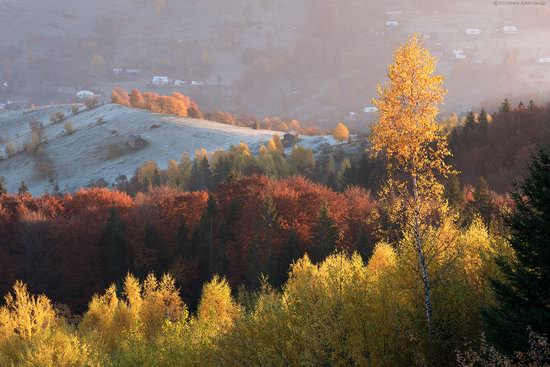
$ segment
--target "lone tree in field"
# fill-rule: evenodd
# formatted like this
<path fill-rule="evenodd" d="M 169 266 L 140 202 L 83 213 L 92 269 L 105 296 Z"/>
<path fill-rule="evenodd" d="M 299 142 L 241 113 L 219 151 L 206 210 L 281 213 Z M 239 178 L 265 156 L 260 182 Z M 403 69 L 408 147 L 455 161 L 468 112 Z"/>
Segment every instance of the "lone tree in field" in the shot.
<path fill-rule="evenodd" d="M 349 137 L 349 131 L 347 127 L 342 123 L 340 121 L 336 127 L 333 133 L 334 139 L 340 142 L 348 141 Z"/>
<path fill-rule="evenodd" d="M 445 158 L 451 155 L 447 145 L 447 140 L 436 120 L 439 110 L 438 105 L 443 102 L 446 91 L 442 88 L 443 76 L 434 75 L 436 60 L 422 44 L 417 35 L 412 35 L 408 42 L 395 51 L 393 64 L 389 65 L 387 84 L 378 86 L 379 99 L 373 101 L 379 112 L 378 122 L 372 127 L 371 143 L 373 154 L 384 154 L 387 162 L 388 178 L 382 194 L 387 200 L 395 200 L 390 207 L 390 217 L 403 226 L 403 230 L 411 235 L 423 288 L 425 313 L 430 334 L 433 332 L 433 318 L 431 294 L 433 280 L 429 271 L 430 262 L 434 260 L 441 249 L 434 248 L 434 244 L 427 245 L 426 240 L 429 231 L 437 227 L 449 209 L 444 198 L 444 188 L 438 179 L 452 173 L 451 167 L 445 163 Z"/>

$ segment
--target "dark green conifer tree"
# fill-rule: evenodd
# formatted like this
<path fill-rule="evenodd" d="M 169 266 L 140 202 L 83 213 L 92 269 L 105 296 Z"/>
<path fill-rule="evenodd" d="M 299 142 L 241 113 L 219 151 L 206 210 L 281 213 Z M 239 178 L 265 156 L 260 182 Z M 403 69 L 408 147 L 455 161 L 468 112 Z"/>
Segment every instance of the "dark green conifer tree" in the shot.
<path fill-rule="evenodd" d="M 27 186 L 24 181 L 21 181 L 21 184 L 18 190 L 18 194 L 21 195 L 27 193 L 29 191 Z"/>
<path fill-rule="evenodd" d="M 152 179 L 152 185 L 153 187 L 157 187 L 161 186 L 162 182 L 162 181 L 158 168 L 155 168 Z"/>
<path fill-rule="evenodd" d="M 510 112 L 511 110 L 511 105 L 509 100 L 507 99 L 509 98 L 505 98 L 501 105 L 499 109 L 499 112 L 504 113 Z"/>
<path fill-rule="evenodd" d="M 288 273 L 290 269 L 291 264 L 302 257 L 303 254 L 298 236 L 295 230 L 291 230 L 288 236 L 287 240 L 283 245 L 280 252 L 278 259 L 278 268 L 276 276 L 274 276 L 272 280 L 273 286 L 278 287 L 282 286 L 288 279 Z"/>
<path fill-rule="evenodd" d="M 530 167 L 528 177 L 519 185 L 515 185 L 513 196 L 515 211 L 505 219 L 510 231 L 509 243 L 514 250 L 517 260 L 511 263 L 499 258 L 498 264 L 504 276 L 502 280 L 493 280 L 492 284 L 498 305 L 484 312 L 488 327 L 487 333 L 490 341 L 506 352 L 526 350 L 529 326 L 536 333 L 550 336 L 550 152 L 546 150 L 539 151 Z"/>
<path fill-rule="evenodd" d="M 462 192 L 458 175 L 450 175 L 445 186 L 445 196 L 452 208 L 458 210 L 462 208 L 463 200 Z"/>
<path fill-rule="evenodd" d="M 329 206 L 326 203 L 321 206 L 317 220 L 312 230 L 312 241 L 313 241 L 310 253 L 311 260 L 315 262 L 319 262 L 323 260 L 334 251 L 339 237 L 334 221 L 330 216 Z"/>
<path fill-rule="evenodd" d="M 203 190 L 208 188 L 211 181 L 211 177 L 212 175 L 210 165 L 207 157 L 204 157 L 200 159 L 195 159 L 192 167 L 191 188 L 193 190 Z"/>
<path fill-rule="evenodd" d="M 275 251 L 273 239 L 280 226 L 280 216 L 277 209 L 276 204 L 271 196 L 267 196 L 264 200 L 261 209 L 260 218 L 258 218 L 257 229 L 253 240 L 248 250 L 248 258 L 250 263 L 249 272 L 249 283 L 253 290 L 260 285 L 259 278 L 260 274 L 267 275 L 272 282 L 277 282 L 277 254 Z"/>
<path fill-rule="evenodd" d="M 488 128 L 489 124 L 488 119 L 488 115 L 485 109 L 482 106 L 478 119 L 478 123 L 481 130 L 484 135 L 488 134 L 487 133 Z"/>
<path fill-rule="evenodd" d="M 231 172 L 231 163 L 227 157 L 226 156 L 222 156 L 218 161 L 215 167 L 213 181 L 215 185 L 217 185 L 226 181 L 228 177 Z"/>
<path fill-rule="evenodd" d="M 464 127 L 466 131 L 472 131 L 475 127 L 477 123 L 475 114 L 473 111 L 469 111 L 467 115 Z"/>
<path fill-rule="evenodd" d="M 217 212 L 218 212 L 216 200 L 214 195 L 210 194 L 208 198 L 207 205 L 203 212 L 200 222 L 193 232 L 192 241 L 192 246 L 195 252 L 196 251 L 195 255 L 198 260 L 201 274 L 201 282 L 208 281 L 211 277 L 218 269 L 216 260 L 218 259 L 217 252 L 220 249 L 216 248 L 217 220 Z"/>
<path fill-rule="evenodd" d="M 149 179 L 146 177 L 145 177 L 142 182 L 141 189 L 142 192 L 148 192 L 150 188 L 151 185 Z"/>
<path fill-rule="evenodd" d="M 143 241 L 143 245 L 146 250 L 153 258 L 152 267 L 147 269 L 141 269 L 147 272 L 154 271 L 156 275 L 161 276 L 165 272 L 168 267 L 169 260 L 165 251 L 163 251 L 161 240 L 162 240 L 157 231 L 154 227 L 150 226 L 145 229 Z"/>
<path fill-rule="evenodd" d="M 109 210 L 109 218 L 102 237 L 102 243 L 105 249 L 107 269 L 106 280 L 110 282 L 118 282 L 123 278 L 130 269 L 128 248 L 124 238 L 124 223 L 118 212 L 114 207 Z"/>
<path fill-rule="evenodd" d="M 495 213 L 495 209 L 494 200 L 489 187 L 487 183 L 483 177 L 480 178 L 475 188 L 473 195 L 474 200 L 469 203 L 470 209 L 470 215 L 479 214 L 485 223 L 485 224 L 489 225 Z"/>

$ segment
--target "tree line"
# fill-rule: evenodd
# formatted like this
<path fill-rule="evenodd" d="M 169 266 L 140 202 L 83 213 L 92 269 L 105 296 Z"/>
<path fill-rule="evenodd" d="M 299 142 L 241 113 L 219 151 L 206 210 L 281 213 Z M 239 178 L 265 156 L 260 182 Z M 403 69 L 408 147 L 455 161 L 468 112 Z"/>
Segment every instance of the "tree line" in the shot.
<path fill-rule="evenodd" d="M 213 121 L 224 124 L 248 127 L 255 129 L 262 129 L 286 132 L 290 131 L 306 135 L 318 135 L 322 132 L 314 126 L 302 126 L 300 121 L 293 119 L 282 119 L 278 117 L 267 117 L 260 121 L 256 116 L 247 115 L 239 118 L 229 112 L 217 111 L 203 113 L 195 101 L 180 93 L 176 92 L 168 96 L 164 96 L 151 92 L 142 92 L 137 89 L 133 89 L 130 93 L 119 87 L 117 87 L 112 90 L 111 99 L 112 103 L 130 107 L 148 110 L 152 112 Z M 339 128 L 338 136 L 345 136 L 347 128 L 343 132 L 343 126 Z"/>

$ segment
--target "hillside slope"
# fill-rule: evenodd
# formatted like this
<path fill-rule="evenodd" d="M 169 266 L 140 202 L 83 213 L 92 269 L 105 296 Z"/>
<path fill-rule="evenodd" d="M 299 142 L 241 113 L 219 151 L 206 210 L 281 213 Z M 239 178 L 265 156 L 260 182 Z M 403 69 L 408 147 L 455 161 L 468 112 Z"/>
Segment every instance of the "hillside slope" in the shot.
<path fill-rule="evenodd" d="M 273 131 L 252 129 L 221 124 L 209 121 L 184 118 L 150 113 L 146 111 L 128 108 L 117 105 L 109 104 L 91 110 L 86 110 L 72 116 L 68 107 L 49 107 L 36 110 L 10 111 L 0 112 L 0 152 L 6 158 L 6 146 L 10 141 L 20 152 L 0 162 L 0 176 L 4 176 L 9 191 L 16 191 L 22 180 L 26 183 L 31 193 L 40 194 L 52 188 L 47 176 L 52 176 L 63 191 L 71 191 L 88 184 L 92 179 L 103 178 L 108 182 L 112 182 L 121 174 L 131 176 L 137 167 L 150 160 L 154 160 L 162 167 L 166 167 L 169 160 L 180 160 L 183 153 L 188 152 L 192 157 L 197 149 L 204 148 L 209 152 L 219 149 L 226 149 L 241 142 L 247 143 L 255 153 L 261 144 L 267 142 L 273 135 L 282 133 Z M 47 141 L 38 153 L 27 153 L 24 146 L 33 138 L 29 121 L 39 121 L 44 125 L 43 134 Z M 332 137 L 303 137 L 302 144 L 313 148 L 327 142 L 333 144 Z M 67 117 L 63 122 L 53 124 L 49 120 L 50 114 L 57 111 L 63 111 Z M 142 149 L 131 149 L 132 137 L 142 137 L 146 142 Z M 73 134 L 66 134 L 64 124 L 70 120 L 76 130 Z M 98 118 L 104 119 L 102 123 L 98 123 Z"/>

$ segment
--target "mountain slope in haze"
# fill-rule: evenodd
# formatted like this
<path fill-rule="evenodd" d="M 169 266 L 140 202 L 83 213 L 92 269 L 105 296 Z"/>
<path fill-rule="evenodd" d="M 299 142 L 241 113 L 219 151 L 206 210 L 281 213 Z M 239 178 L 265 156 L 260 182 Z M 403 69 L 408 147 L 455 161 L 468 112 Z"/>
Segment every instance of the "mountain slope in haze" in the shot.
<path fill-rule="evenodd" d="M 69 107 L 49 107 L 36 110 L 10 111 L 0 111 L 0 151 L 5 159 L 0 162 L 0 176 L 5 176 L 8 191 L 16 191 L 23 180 L 32 194 L 39 194 L 52 189 L 49 177 L 64 191 L 71 191 L 87 185 L 93 179 L 103 178 L 111 183 L 120 175 L 131 176 L 139 166 L 150 160 L 156 161 L 164 169 L 170 160 L 180 160 L 184 153 L 189 153 L 192 158 L 197 149 L 203 148 L 210 152 L 244 142 L 255 152 L 275 134 L 283 135 L 274 131 L 253 129 L 221 124 L 209 121 L 162 115 L 112 104 L 108 104 L 72 115 Z M 30 121 L 40 122 L 44 127 L 42 131 L 44 142 L 38 152 L 29 152 L 24 148 L 32 139 Z M 332 137 L 302 137 L 301 145 L 315 148 L 324 143 L 334 144 Z M 52 113 L 62 111 L 67 116 L 63 122 L 51 123 L 49 117 Z M 7 158 L 6 148 L 10 143 L 19 153 Z M 71 122 L 75 130 L 71 135 L 64 130 L 67 120 Z M 144 139 L 136 141 L 137 136 Z"/>

